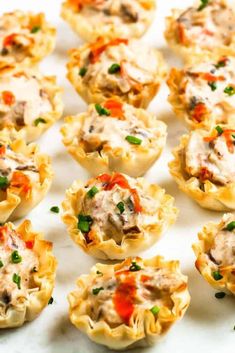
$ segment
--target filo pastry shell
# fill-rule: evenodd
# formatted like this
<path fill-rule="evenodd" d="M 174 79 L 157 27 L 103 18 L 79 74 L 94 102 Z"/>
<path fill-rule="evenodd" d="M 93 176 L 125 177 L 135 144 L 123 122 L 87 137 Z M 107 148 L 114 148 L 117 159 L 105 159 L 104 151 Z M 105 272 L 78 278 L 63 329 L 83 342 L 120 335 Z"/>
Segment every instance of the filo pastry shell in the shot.
<path fill-rule="evenodd" d="M 39 153 L 38 145 L 34 144 L 28 144 L 23 140 L 19 138 L 19 139 L 10 140 L 7 131 L 0 133 L 0 208 L 0 222 L 3 223 L 9 220 L 15 220 L 28 214 L 45 196 L 51 185 L 53 175 L 50 158 L 47 155 Z"/>
<path fill-rule="evenodd" d="M 234 5 L 225 0 L 210 0 L 204 5 L 202 1 L 196 1 L 195 5 L 184 10 L 180 9 L 173 9 L 171 16 L 166 17 L 166 26 L 165 37 L 169 45 L 176 53 L 181 55 L 186 62 L 196 59 L 198 61 L 201 57 L 201 60 L 212 58 L 216 55 L 220 56 L 225 55 L 235 55 L 235 9 Z"/>
<path fill-rule="evenodd" d="M 138 109 L 115 100 L 108 100 L 99 105 L 90 105 L 87 112 L 74 116 L 70 116 L 65 119 L 65 125 L 62 126 L 61 131 L 63 138 L 63 142 L 69 152 L 73 157 L 77 161 L 93 175 L 110 172 L 115 170 L 129 175 L 135 177 L 145 174 L 155 161 L 159 158 L 166 141 L 166 125 L 162 122 L 156 119 L 154 115 L 149 113 L 142 109 Z"/>
<path fill-rule="evenodd" d="M 218 126 L 210 132 L 199 129 L 193 131 L 187 135 L 183 135 L 180 141 L 180 145 L 173 150 L 174 160 L 169 163 L 170 172 L 181 190 L 198 203 L 202 207 L 212 210 L 219 211 L 235 210 L 235 165 L 234 160 L 235 156 L 234 149 L 234 136 L 235 130 L 225 126 Z"/>
<path fill-rule="evenodd" d="M 96 38 L 101 36 L 111 39 L 118 37 L 131 38 L 137 38 L 142 36 L 146 31 L 154 19 L 154 15 L 156 7 L 155 0 L 120 0 L 97 2 L 99 1 L 66 0 L 62 5 L 61 14 L 62 18 L 67 22 L 78 35 L 86 41 L 91 42 Z"/>
<path fill-rule="evenodd" d="M 62 218 L 72 239 L 86 252 L 95 257 L 102 259 L 122 259 L 126 257 L 148 248 L 154 244 L 168 227 L 175 222 L 178 211 L 173 205 L 174 199 L 158 186 L 154 184 L 150 184 L 141 178 L 135 179 L 119 173 L 103 174 L 84 183 L 78 180 L 74 182 L 70 188 L 66 191 L 66 197 L 63 203 L 64 214 Z"/>
<path fill-rule="evenodd" d="M 217 124 L 235 124 L 235 106 L 233 92 L 233 87 L 235 84 L 235 59 L 232 57 L 227 57 L 223 56 L 213 60 L 206 61 L 188 66 L 182 69 L 172 68 L 167 82 L 170 89 L 170 94 L 168 99 L 177 117 L 185 122 L 190 129 L 202 128 L 210 129 Z"/>
<path fill-rule="evenodd" d="M 1 29 L 0 38 L 0 67 L 10 64 L 15 64 L 15 63 L 23 65 L 31 66 L 37 63 L 52 52 L 55 46 L 56 29 L 47 22 L 43 13 L 34 14 L 34 13 L 17 10 L 15 11 L 3 14 L 0 18 L 0 25 Z"/>
<path fill-rule="evenodd" d="M 0 227 L 0 249 L 2 265 L 0 269 L 0 328 L 10 328 L 22 326 L 24 322 L 34 320 L 48 304 L 51 297 L 54 286 L 56 266 L 57 262 L 52 253 L 52 243 L 44 240 L 43 234 L 33 231 L 30 220 L 26 220 L 16 228 L 12 223 L 8 223 Z"/>
<path fill-rule="evenodd" d="M 61 117 L 63 111 L 62 90 L 56 83 L 56 76 L 44 76 L 37 70 L 29 68 L 23 68 L 16 65 L 10 65 L 0 69 L 0 111 L 1 115 L 0 124 L 0 129 L 6 128 L 12 130 L 12 134 L 15 130 L 20 132 L 20 136 L 28 142 L 36 140 L 51 126 Z"/>
<path fill-rule="evenodd" d="M 203 230 L 198 235 L 199 241 L 193 245 L 193 249 L 197 259 L 196 258 L 195 266 L 207 282 L 216 289 L 235 295 L 235 257 L 234 253 L 235 239 L 235 235 L 234 231 L 235 225 L 235 217 L 231 214 L 225 214 L 218 224 L 211 222 L 204 226 Z"/>
<path fill-rule="evenodd" d="M 136 40 L 130 40 L 117 38 L 113 40 L 108 40 L 100 37 L 97 41 L 91 44 L 86 44 L 78 49 L 72 49 L 70 52 L 70 59 L 67 65 L 67 77 L 80 95 L 87 103 L 100 103 L 110 98 L 119 99 L 136 107 L 146 108 L 159 90 L 162 81 L 166 75 L 166 66 L 162 54 L 156 49 Z"/>
<path fill-rule="evenodd" d="M 150 346 L 159 341 L 176 321 L 182 318 L 189 305 L 190 297 L 187 287 L 187 277 L 180 272 L 179 261 L 165 261 L 161 256 L 157 256 L 151 259 L 130 258 L 119 264 L 113 265 L 96 264 L 91 270 L 90 274 L 80 276 L 77 281 L 77 289 L 69 294 L 68 298 L 70 306 L 69 314 L 71 322 L 80 330 L 88 335 L 89 338 L 97 343 L 107 346 L 111 349 L 120 350 L 136 347 Z"/>

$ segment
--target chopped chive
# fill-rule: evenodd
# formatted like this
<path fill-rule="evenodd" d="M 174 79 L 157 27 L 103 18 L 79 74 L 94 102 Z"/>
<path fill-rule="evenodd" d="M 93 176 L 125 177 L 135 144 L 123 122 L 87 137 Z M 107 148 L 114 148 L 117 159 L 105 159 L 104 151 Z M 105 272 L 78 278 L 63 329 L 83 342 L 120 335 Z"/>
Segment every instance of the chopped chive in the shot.
<path fill-rule="evenodd" d="M 103 273 L 101 271 L 97 270 L 96 273 L 98 275 L 103 276 Z"/>
<path fill-rule="evenodd" d="M 123 202 L 119 202 L 116 206 L 119 210 L 120 212 L 121 215 L 125 210 L 125 206 Z"/>
<path fill-rule="evenodd" d="M 233 96 L 235 93 L 235 88 L 231 86 L 227 86 L 224 90 L 224 93 L 228 94 L 229 96 Z"/>
<path fill-rule="evenodd" d="M 104 289 L 103 287 L 98 287 L 100 288 L 94 288 L 92 291 L 93 295 L 98 295 L 101 290 L 105 290 Z"/>
<path fill-rule="evenodd" d="M 60 210 L 58 206 L 54 206 L 50 208 L 50 211 L 54 213 L 58 213 L 57 214 L 61 211 Z"/>
<path fill-rule="evenodd" d="M 213 278 L 217 281 L 223 278 L 223 277 L 220 273 L 219 271 L 214 271 L 212 274 Z"/>
<path fill-rule="evenodd" d="M 142 141 L 142 140 L 134 136 L 128 135 L 125 139 L 131 144 L 137 145 L 141 145 Z"/>
<path fill-rule="evenodd" d="M 89 198 L 93 198 L 99 191 L 97 187 L 95 186 L 93 186 L 87 193 L 87 197 Z"/>
<path fill-rule="evenodd" d="M 157 315 L 159 313 L 160 309 L 158 306 L 154 306 L 149 310 L 151 311 L 153 315 Z"/>
<path fill-rule="evenodd" d="M 77 226 L 79 230 L 83 233 L 88 233 L 90 230 L 91 226 L 93 222 L 92 218 L 88 215 L 84 215 L 80 214 L 79 216 L 78 214 L 78 224 Z"/>
<path fill-rule="evenodd" d="M 79 74 L 82 78 L 83 77 L 86 75 L 88 69 L 86 67 L 82 67 L 81 69 L 80 67 Z"/>
<path fill-rule="evenodd" d="M 36 119 L 35 118 L 34 125 L 37 126 L 41 123 L 45 124 L 46 122 L 46 120 L 40 117 Z"/>
<path fill-rule="evenodd" d="M 110 74 L 114 74 L 120 72 L 120 68 L 121 68 L 119 64 L 115 63 L 113 64 L 109 67 L 108 72 Z"/>
<path fill-rule="evenodd" d="M 0 260 L 0 267 L 1 269 L 4 265 L 1 259 Z"/>
<path fill-rule="evenodd" d="M 223 134 L 224 131 L 223 130 L 220 126 L 216 126 L 215 128 L 217 131 L 219 135 Z"/>
<path fill-rule="evenodd" d="M 227 66 L 226 65 L 227 59 L 225 58 L 219 61 L 218 62 L 218 63 L 214 65 L 217 69 L 223 67 Z"/>
<path fill-rule="evenodd" d="M 97 112 L 100 116 L 104 115 L 108 116 L 110 115 L 110 111 L 107 109 L 103 107 L 99 104 L 95 104 L 95 108 Z"/>
<path fill-rule="evenodd" d="M 16 264 L 21 262 L 22 260 L 22 258 L 19 254 L 17 250 L 16 250 L 12 252 L 11 257 L 11 262 Z"/>
<path fill-rule="evenodd" d="M 208 82 L 208 84 L 213 92 L 214 91 L 217 89 L 217 85 L 216 82 Z"/>
<path fill-rule="evenodd" d="M 233 222 L 228 223 L 225 229 L 229 231 L 233 231 L 235 228 L 235 221 L 231 221 Z"/>
<path fill-rule="evenodd" d="M 21 289 L 21 278 L 18 274 L 14 273 L 12 278 L 13 282 L 17 285 L 18 289 Z"/>
<path fill-rule="evenodd" d="M 7 178 L 8 177 L 2 176 L 0 176 L 0 189 L 6 189 L 9 184 L 9 182 Z"/>
<path fill-rule="evenodd" d="M 34 273 L 38 272 L 36 266 L 34 266 L 31 271 L 33 273 Z"/>
<path fill-rule="evenodd" d="M 215 292 L 215 297 L 218 299 L 223 299 L 226 295 L 226 293 L 222 292 L 217 292 L 216 294 Z"/>
<path fill-rule="evenodd" d="M 209 1 L 210 0 L 199 0 L 201 1 L 201 5 L 198 7 L 198 11 L 201 11 L 208 5 Z"/>
<path fill-rule="evenodd" d="M 34 34 L 41 30 L 41 27 L 39 26 L 35 26 L 31 29 L 31 33 Z"/>
<path fill-rule="evenodd" d="M 53 297 L 51 297 L 48 302 L 48 306 L 49 305 L 53 304 L 54 300 Z"/>
<path fill-rule="evenodd" d="M 140 271 L 141 269 L 141 267 L 134 261 L 133 260 L 131 267 L 130 265 L 129 270 L 133 272 Z"/>
<path fill-rule="evenodd" d="M 232 135 L 232 136 L 235 140 L 235 135 L 233 134 Z"/>

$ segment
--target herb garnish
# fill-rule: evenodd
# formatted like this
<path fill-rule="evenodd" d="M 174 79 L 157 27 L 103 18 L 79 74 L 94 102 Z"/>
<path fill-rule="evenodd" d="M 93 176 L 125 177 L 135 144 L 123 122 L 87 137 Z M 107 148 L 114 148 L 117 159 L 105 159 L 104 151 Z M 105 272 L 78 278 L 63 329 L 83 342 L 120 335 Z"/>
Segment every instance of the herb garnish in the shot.
<path fill-rule="evenodd" d="M 19 254 L 17 250 L 13 251 L 11 255 L 11 259 L 12 263 L 15 263 L 16 264 L 21 262 L 22 260 L 22 258 Z"/>
<path fill-rule="evenodd" d="M 160 309 L 158 306 L 154 306 L 149 310 L 151 311 L 153 315 L 157 315 L 159 313 Z"/>
<path fill-rule="evenodd" d="M 125 210 L 125 206 L 123 202 L 122 201 L 120 202 L 115 206 L 119 209 L 121 215 Z"/>
<path fill-rule="evenodd" d="M 133 272 L 140 271 L 141 270 L 141 266 L 140 266 L 134 261 L 133 261 L 131 266 L 129 268 L 130 271 Z"/>
<path fill-rule="evenodd" d="M 98 275 L 103 276 L 103 273 L 101 271 L 97 270 L 96 273 Z"/>
<path fill-rule="evenodd" d="M 40 117 L 38 118 L 34 121 L 34 125 L 37 126 L 41 123 L 45 124 L 46 122 L 46 120 Z"/>
<path fill-rule="evenodd" d="M 83 233 L 88 233 L 90 230 L 91 226 L 93 222 L 93 219 L 88 215 L 84 215 L 80 214 L 79 216 L 78 214 L 78 224 L 77 226 L 79 230 Z"/>
<path fill-rule="evenodd" d="M 2 176 L 0 176 L 0 189 L 6 189 L 9 184 L 9 182 L 7 178 L 8 177 Z"/>
<path fill-rule="evenodd" d="M 120 72 L 120 71 L 121 68 L 119 64 L 115 63 L 113 64 L 109 67 L 108 72 L 110 74 L 114 74 Z"/>
<path fill-rule="evenodd" d="M 214 91 L 217 89 L 217 85 L 216 82 L 215 82 L 211 81 L 213 82 L 208 82 L 208 84 L 213 92 Z"/>
<path fill-rule="evenodd" d="M 49 305 L 53 304 L 54 300 L 53 297 L 51 297 L 48 302 L 48 306 Z"/>
<path fill-rule="evenodd" d="M 4 265 L 1 259 L 0 260 L 0 267 L 1 269 Z"/>
<path fill-rule="evenodd" d="M 131 144 L 137 145 L 141 145 L 142 141 L 142 140 L 134 136 L 128 135 L 125 139 Z"/>
<path fill-rule="evenodd" d="M 99 104 L 95 104 L 95 108 L 97 112 L 100 116 L 104 115 L 108 116 L 110 115 L 110 111 L 107 109 L 103 107 Z"/>
<path fill-rule="evenodd" d="M 50 208 L 50 211 L 54 213 L 59 213 L 60 211 L 59 207 L 58 206 L 54 206 Z"/>
<path fill-rule="evenodd" d="M 218 299 L 223 299 L 226 295 L 226 293 L 222 292 L 217 292 L 216 294 L 215 292 L 215 297 Z"/>
<path fill-rule="evenodd" d="M 224 93 L 228 94 L 229 96 L 233 96 L 235 93 L 235 87 L 229 86 L 228 86 L 224 89 Z"/>
<path fill-rule="evenodd" d="M 95 186 L 93 186 L 87 193 L 88 198 L 93 198 L 99 191 L 97 187 Z"/>
<path fill-rule="evenodd" d="M 215 128 L 217 131 L 219 135 L 223 134 L 223 132 L 224 132 L 222 128 L 218 125 L 218 126 L 215 127 Z"/>
<path fill-rule="evenodd" d="M 212 274 L 213 278 L 217 281 L 218 281 L 224 277 L 219 273 L 221 272 L 218 271 L 214 271 Z"/>
<path fill-rule="evenodd" d="M 83 77 L 86 75 L 88 69 L 86 67 L 82 67 L 81 69 L 80 67 L 79 74 L 82 78 Z"/>
<path fill-rule="evenodd" d="M 35 26 L 31 29 L 31 33 L 34 34 L 41 30 L 41 27 L 39 26 Z"/>
<path fill-rule="evenodd" d="M 17 284 L 18 289 L 21 289 L 21 277 L 15 273 L 14 272 L 12 279 L 15 284 Z"/>
<path fill-rule="evenodd" d="M 105 290 L 104 289 L 103 287 L 98 287 L 100 288 L 94 288 L 92 291 L 93 295 L 98 295 L 101 290 Z"/>
<path fill-rule="evenodd" d="M 235 228 L 235 221 L 231 221 L 233 222 L 228 223 L 225 229 L 229 231 L 233 231 Z"/>
<path fill-rule="evenodd" d="M 198 11 L 202 11 L 209 3 L 209 0 L 199 0 L 201 1 L 201 5 L 199 6 Z"/>

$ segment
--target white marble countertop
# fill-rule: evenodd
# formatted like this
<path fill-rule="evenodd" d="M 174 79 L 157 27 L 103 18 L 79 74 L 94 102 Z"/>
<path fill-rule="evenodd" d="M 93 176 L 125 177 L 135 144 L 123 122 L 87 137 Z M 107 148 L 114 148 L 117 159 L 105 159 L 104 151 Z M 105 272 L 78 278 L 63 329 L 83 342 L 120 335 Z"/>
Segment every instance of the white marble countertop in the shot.
<path fill-rule="evenodd" d="M 234 351 L 235 333 L 234 298 L 227 297 L 220 301 L 214 298 L 215 291 L 204 281 L 194 267 L 194 256 L 191 246 L 196 239 L 197 233 L 205 223 L 211 220 L 219 220 L 221 214 L 207 211 L 200 208 L 182 193 L 178 189 L 174 181 L 168 173 L 167 164 L 171 157 L 170 151 L 178 142 L 179 137 L 185 130 L 171 112 L 170 106 L 166 101 L 168 92 L 164 86 L 158 96 L 148 108 L 168 124 L 168 141 L 163 155 L 146 176 L 148 180 L 158 183 L 174 196 L 180 212 L 178 220 L 154 247 L 143 254 L 144 257 L 150 257 L 156 254 L 164 255 L 167 259 L 180 259 L 182 266 L 182 270 L 189 278 L 189 287 L 192 298 L 191 305 L 182 321 L 176 324 L 162 342 L 152 348 L 135 350 L 132 352 L 179 353 L 189 352 L 212 353 L 230 353 Z M 45 232 L 46 238 L 54 243 L 54 253 L 58 260 L 58 265 L 56 285 L 54 293 L 54 303 L 46 308 L 38 319 L 18 329 L 0 331 L 0 353 L 105 353 L 110 351 L 91 342 L 88 338 L 73 327 L 68 318 L 68 304 L 66 299 L 68 292 L 75 287 L 75 280 L 81 273 L 87 273 L 95 261 L 76 247 L 67 234 L 59 215 L 53 214 L 49 211 L 51 206 L 60 204 L 64 197 L 65 189 L 77 178 L 86 179 L 88 175 L 66 152 L 61 142 L 59 130 L 61 121 L 48 131 L 39 142 L 41 149 L 51 155 L 55 174 L 54 181 L 50 192 L 45 200 L 33 211 L 28 216 L 36 230 Z M 54 74 L 58 76 L 58 81 L 64 88 L 65 115 L 77 113 L 85 109 L 85 105 L 77 95 L 65 77 L 65 65 L 67 58 L 67 49 L 77 46 L 80 42 L 67 25 L 59 17 L 61 0 L 42 0 L 38 1 L 26 0 L 0 0 L 0 6 L 1 12 L 10 11 L 18 8 L 23 10 L 44 11 L 49 19 L 58 29 L 57 45 L 55 52 L 42 63 L 41 68 L 44 74 Z M 173 6 L 183 7 L 190 4 L 192 0 L 158 0 L 158 9 L 155 23 L 143 39 L 162 50 L 170 65 L 179 65 L 178 61 L 167 47 L 162 35 L 164 28 L 164 18 Z"/>

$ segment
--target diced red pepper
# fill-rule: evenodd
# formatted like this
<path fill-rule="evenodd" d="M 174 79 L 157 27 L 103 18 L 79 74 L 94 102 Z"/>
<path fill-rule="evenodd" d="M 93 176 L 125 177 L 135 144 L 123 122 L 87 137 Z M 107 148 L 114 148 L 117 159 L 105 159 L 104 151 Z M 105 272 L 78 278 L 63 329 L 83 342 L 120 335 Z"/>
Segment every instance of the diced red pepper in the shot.
<path fill-rule="evenodd" d="M 5 145 L 1 145 L 0 148 L 0 157 L 3 157 L 6 153 L 6 146 Z"/>
<path fill-rule="evenodd" d="M 11 181 L 10 186 L 14 188 L 21 189 L 20 191 L 21 191 L 26 194 L 31 190 L 31 186 L 29 177 L 23 173 L 19 171 L 14 171 L 12 177 Z"/>
<path fill-rule="evenodd" d="M 205 104 L 203 103 L 197 103 L 195 107 L 192 112 L 192 119 L 195 120 L 200 123 L 203 119 L 204 117 L 207 113 L 207 109 Z"/>
<path fill-rule="evenodd" d="M 204 168 L 201 168 L 200 172 L 200 176 L 199 176 L 201 181 L 211 180 L 213 176 L 212 172 L 210 172 L 206 167 L 202 167 Z"/>
<path fill-rule="evenodd" d="M 11 46 L 13 43 L 14 45 L 15 37 L 19 34 L 15 33 L 13 33 L 9 35 L 4 38 L 3 43 L 3 47 Z"/>
<path fill-rule="evenodd" d="M 90 49 L 91 49 L 89 57 L 90 61 L 92 64 L 96 63 L 99 59 L 101 54 L 105 51 L 107 47 L 112 46 L 116 46 L 122 43 L 123 43 L 127 45 L 128 44 L 128 40 L 127 39 L 117 38 L 110 41 L 106 43 L 104 38 L 100 37 L 95 43 L 91 44 Z"/>
<path fill-rule="evenodd" d="M 3 91 L 2 93 L 2 97 L 4 104 L 11 106 L 12 105 L 15 103 L 15 98 L 14 94 L 10 91 Z"/>
<path fill-rule="evenodd" d="M 112 99 L 108 99 L 103 105 L 104 107 L 110 111 L 111 115 L 111 117 L 114 117 L 122 119 L 123 117 L 123 104 L 120 102 Z"/>
<path fill-rule="evenodd" d="M 34 241 L 33 240 L 31 241 L 25 241 L 26 248 L 29 249 L 33 249 L 34 245 Z"/>

